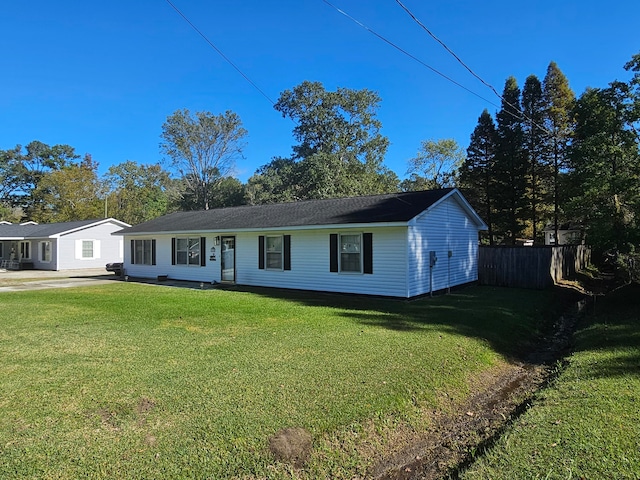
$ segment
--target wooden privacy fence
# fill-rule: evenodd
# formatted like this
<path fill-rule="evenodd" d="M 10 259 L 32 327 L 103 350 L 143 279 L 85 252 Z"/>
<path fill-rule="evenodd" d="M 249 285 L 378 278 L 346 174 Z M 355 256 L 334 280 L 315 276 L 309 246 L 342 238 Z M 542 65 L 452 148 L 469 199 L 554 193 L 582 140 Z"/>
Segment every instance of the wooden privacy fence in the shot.
<path fill-rule="evenodd" d="M 591 248 L 582 244 L 572 246 L 549 246 L 531 247 L 483 246 L 479 247 L 478 278 L 480 284 L 487 285 L 539 289 L 543 289 L 553 285 L 560 280 L 573 277 L 577 271 L 584 269 L 590 262 Z"/>

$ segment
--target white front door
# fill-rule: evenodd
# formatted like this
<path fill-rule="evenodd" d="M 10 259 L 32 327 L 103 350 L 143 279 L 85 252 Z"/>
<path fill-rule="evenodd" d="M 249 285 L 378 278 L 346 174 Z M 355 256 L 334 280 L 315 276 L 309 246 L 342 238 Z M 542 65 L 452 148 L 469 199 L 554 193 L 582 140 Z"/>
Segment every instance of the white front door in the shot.
<path fill-rule="evenodd" d="M 221 239 L 222 248 L 221 249 L 221 280 L 224 282 L 235 282 L 235 237 L 223 237 Z"/>

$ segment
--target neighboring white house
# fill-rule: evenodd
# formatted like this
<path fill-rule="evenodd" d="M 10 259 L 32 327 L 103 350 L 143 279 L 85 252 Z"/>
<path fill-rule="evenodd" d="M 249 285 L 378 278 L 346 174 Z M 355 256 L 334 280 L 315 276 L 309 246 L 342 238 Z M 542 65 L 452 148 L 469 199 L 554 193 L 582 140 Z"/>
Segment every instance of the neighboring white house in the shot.
<path fill-rule="evenodd" d="M 572 224 L 562 224 L 558 225 L 558 233 L 559 241 L 556 243 L 555 234 L 555 229 L 553 224 L 549 224 L 544 229 L 545 245 L 576 245 L 584 243 L 584 239 L 583 230 L 580 226 Z"/>
<path fill-rule="evenodd" d="M 116 232 L 125 238 L 124 272 L 131 277 L 154 278 L 161 276 L 176 279 L 206 282 L 226 282 L 244 285 L 390 296 L 408 298 L 477 280 L 478 231 L 488 228 L 457 189 L 438 190 L 336 199 L 330 199 L 174 213 Z"/>
<path fill-rule="evenodd" d="M 61 270 L 104 267 L 106 263 L 123 261 L 123 240 L 111 234 L 130 225 L 112 218 L 105 219 L 43 224 L 28 222 L 21 224 L 13 224 L 6 222 L 0 222 L 0 268 L 30 268 L 42 270 Z"/>

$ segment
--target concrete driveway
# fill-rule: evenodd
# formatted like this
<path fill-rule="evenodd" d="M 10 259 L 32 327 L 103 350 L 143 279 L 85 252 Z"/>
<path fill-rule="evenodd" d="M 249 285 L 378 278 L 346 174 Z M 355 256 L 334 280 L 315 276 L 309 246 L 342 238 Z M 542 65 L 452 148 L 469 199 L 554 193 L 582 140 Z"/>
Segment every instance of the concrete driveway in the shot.
<path fill-rule="evenodd" d="M 0 271 L 0 292 L 23 291 L 44 289 L 51 288 L 63 288 L 83 286 L 100 285 L 115 281 L 119 278 L 112 273 L 106 272 L 104 268 L 97 269 L 85 269 L 58 271 L 24 270 L 20 271 Z"/>

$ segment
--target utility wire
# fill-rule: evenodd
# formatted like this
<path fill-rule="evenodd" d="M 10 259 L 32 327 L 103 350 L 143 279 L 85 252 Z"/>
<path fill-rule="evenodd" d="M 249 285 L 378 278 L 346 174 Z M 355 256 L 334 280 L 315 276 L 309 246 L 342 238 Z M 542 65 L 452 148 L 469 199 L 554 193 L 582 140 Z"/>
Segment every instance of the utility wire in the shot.
<path fill-rule="evenodd" d="M 412 13 L 410 9 L 403 4 L 401 0 L 395 0 L 398 5 L 424 30 L 461 64 L 466 70 L 483 84 L 492 90 L 495 95 L 517 112 L 519 109 L 510 103 L 497 91 L 495 87 L 487 82 L 477 74 L 457 55 L 442 41 L 434 34 Z M 549 134 L 552 133 L 543 126 L 539 125 L 530 118 L 523 112 L 521 111 L 521 116 L 517 116 L 516 114 L 509 112 L 511 115 L 520 120 L 527 120 L 534 126 Z"/>
<path fill-rule="evenodd" d="M 165 0 L 193 29 L 228 63 L 249 83 L 264 97 L 273 105 L 276 103 L 262 90 L 237 66 L 219 49 L 208 39 L 206 35 L 199 30 L 173 3 L 169 0 Z"/>
<path fill-rule="evenodd" d="M 329 2 L 328 0 L 322 0 L 328 5 L 346 17 L 378 38 L 399 51 L 450 82 L 463 89 L 484 101 L 498 108 L 498 105 L 476 93 L 424 62 L 373 30 L 353 17 Z"/>

